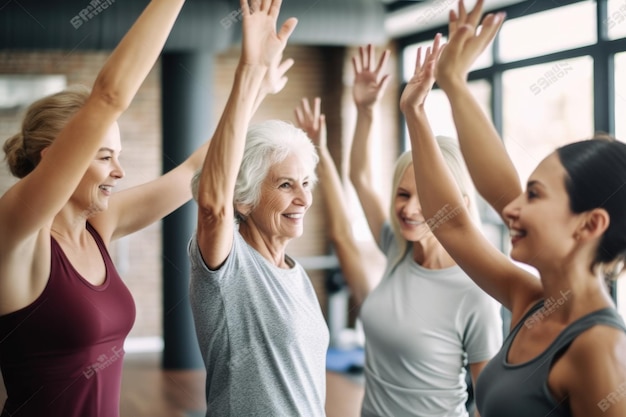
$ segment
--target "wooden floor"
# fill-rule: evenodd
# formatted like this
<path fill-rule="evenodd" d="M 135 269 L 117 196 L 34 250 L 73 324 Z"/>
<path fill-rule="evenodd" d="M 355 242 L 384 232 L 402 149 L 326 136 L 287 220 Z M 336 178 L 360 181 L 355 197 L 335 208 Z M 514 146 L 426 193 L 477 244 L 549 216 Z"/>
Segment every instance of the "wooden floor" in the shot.
<path fill-rule="evenodd" d="M 121 399 L 121 417 L 204 417 L 206 408 L 204 397 L 204 371 L 164 371 L 159 369 L 158 358 L 154 355 L 129 354 L 125 357 Z M 360 406 L 363 395 L 363 388 L 359 377 L 352 377 L 332 372 L 327 372 L 327 400 L 326 407 L 327 417 L 358 417 L 360 412 Z M 4 403 L 6 396 L 3 386 L 0 382 L 0 404 Z"/>

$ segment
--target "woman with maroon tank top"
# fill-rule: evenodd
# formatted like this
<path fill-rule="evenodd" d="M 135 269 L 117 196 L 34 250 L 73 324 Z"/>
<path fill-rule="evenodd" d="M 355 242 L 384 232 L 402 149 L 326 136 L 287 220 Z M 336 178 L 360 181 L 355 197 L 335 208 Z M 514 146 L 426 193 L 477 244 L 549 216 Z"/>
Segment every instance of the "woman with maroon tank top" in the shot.
<path fill-rule="evenodd" d="M 4 149 L 10 170 L 19 179 L 0 199 L 0 367 L 8 395 L 1 417 L 118 417 L 124 340 L 132 327 L 135 316 L 134 302 L 111 261 L 107 248 L 111 241 L 138 230 L 160 219 L 191 198 L 184 186 L 200 164 L 205 150 L 200 150 L 172 172 L 146 185 L 115 194 L 112 189 L 125 174 L 118 160 L 121 144 L 117 120 L 128 106 L 158 57 L 185 0 L 152 0 L 115 49 L 99 73 L 91 89 L 74 87 L 37 101 L 28 108 L 20 132 L 5 142 Z"/>
<path fill-rule="evenodd" d="M 458 12 L 450 12 L 449 41 L 441 50 L 439 36 L 422 62 L 419 51 L 414 75 L 402 94 L 400 106 L 406 118 L 411 141 L 416 181 L 425 216 L 432 218 L 445 208 L 453 207 L 452 215 L 432 230 L 440 242 L 475 282 L 512 312 L 511 330 L 500 351 L 483 370 L 476 384 L 477 407 L 482 417 L 520 417 L 535 416 L 568 417 L 623 417 L 626 413 L 626 327 L 611 298 L 605 280 L 621 272 L 626 258 L 626 144 L 604 135 L 562 146 L 543 159 L 531 175 L 523 192 L 517 173 L 494 127 L 468 88 L 467 77 L 472 64 L 496 35 L 504 20 L 503 13 L 490 14 L 481 19 L 483 0 L 478 0 L 472 11 L 466 11 L 461 0 Z M 424 110 L 424 103 L 435 79 L 449 99 L 463 154 L 478 190 L 509 226 L 511 237 L 511 258 L 536 268 L 538 277 L 519 267 L 486 240 L 471 222 L 436 144 Z"/>
<path fill-rule="evenodd" d="M 21 132 L 6 141 L 4 149 L 10 170 L 19 180 L 0 199 L 0 367 L 8 395 L 1 417 L 118 417 L 124 341 L 134 322 L 135 310 L 133 299 L 117 273 L 106 248 L 110 242 L 152 224 L 190 200 L 191 191 L 188 185 L 195 171 L 201 167 L 208 144 L 202 146 L 180 165 L 165 175 L 144 185 L 113 194 L 113 188 L 124 175 L 119 159 L 121 144 L 117 119 L 127 107 L 155 62 L 185 0 L 152 0 L 112 54 L 98 75 L 91 91 L 83 87 L 74 87 L 32 103 L 24 118 Z M 287 61 L 269 69 L 255 100 L 255 109 L 267 94 L 280 92 L 284 74 L 292 64 Z"/>
<path fill-rule="evenodd" d="M 118 417 L 124 341 L 132 326 L 135 316 L 134 302 L 111 261 L 107 248 L 112 241 L 139 230 L 161 219 L 191 199 L 190 181 L 195 171 L 201 167 L 208 144 L 202 146 L 180 165 L 165 175 L 146 184 L 113 194 L 113 189 L 125 174 L 118 160 L 121 144 L 117 120 L 129 104 L 158 57 L 185 0 L 152 0 L 112 54 L 98 75 L 92 89 L 73 87 L 37 101 L 30 106 L 23 120 L 21 132 L 6 141 L 4 149 L 10 170 L 19 180 L 0 199 L 0 364 L 8 396 L 1 417 Z M 256 107 L 267 94 L 281 91 L 284 72 L 292 65 L 278 62 L 267 74 L 255 102 Z"/>
<path fill-rule="evenodd" d="M 91 91 L 83 87 L 73 87 L 35 102 L 29 108 L 22 123 L 22 131 L 6 141 L 4 149 L 10 170 L 20 180 L 0 197 L 0 358 L 0 367 L 8 395 L 1 417 L 118 417 L 124 340 L 132 327 L 135 316 L 134 302 L 111 261 L 107 248 L 112 241 L 139 230 L 161 219 L 191 199 L 190 180 L 201 166 L 209 144 L 204 144 L 180 165 L 168 173 L 146 184 L 113 194 L 114 187 L 124 175 L 119 159 L 121 144 L 117 120 L 129 104 L 158 57 L 185 0 L 152 0 L 112 54 L 98 75 Z M 255 110 L 267 94 L 280 92 L 284 85 L 284 75 L 293 62 L 279 60 L 267 71 L 254 102 Z"/>

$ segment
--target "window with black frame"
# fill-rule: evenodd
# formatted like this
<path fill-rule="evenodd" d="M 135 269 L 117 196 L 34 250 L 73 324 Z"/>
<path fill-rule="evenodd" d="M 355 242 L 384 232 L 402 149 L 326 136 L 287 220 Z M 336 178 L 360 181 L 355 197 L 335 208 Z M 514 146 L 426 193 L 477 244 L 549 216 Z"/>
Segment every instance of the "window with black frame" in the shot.
<path fill-rule="evenodd" d="M 583 1 L 546 2 L 526 1 L 504 8 L 507 18 L 491 48 L 478 61 L 469 76 L 474 92 L 499 131 L 523 182 L 542 159 L 557 147 L 570 142 L 590 137 L 596 131 L 608 132 L 624 142 L 626 135 L 626 22 L 626 0 L 587 0 Z M 428 98 L 427 109 L 435 134 L 455 135 L 449 105 L 442 91 L 435 89 Z M 436 32 L 447 34 L 447 26 L 400 38 L 405 83 L 411 75 L 417 46 L 429 45 Z M 498 217 L 485 209 L 483 216 L 489 238 L 504 251 L 508 251 L 508 239 Z M 618 279 L 612 289 L 621 314 L 626 318 L 626 283 Z M 408 147 L 408 134 L 405 127 L 403 146 Z"/>

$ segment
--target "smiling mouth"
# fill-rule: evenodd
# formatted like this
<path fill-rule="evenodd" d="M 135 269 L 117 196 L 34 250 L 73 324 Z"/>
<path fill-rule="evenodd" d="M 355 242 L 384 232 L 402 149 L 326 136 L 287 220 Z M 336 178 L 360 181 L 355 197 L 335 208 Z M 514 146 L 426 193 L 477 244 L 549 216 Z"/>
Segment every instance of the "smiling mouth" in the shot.
<path fill-rule="evenodd" d="M 409 225 L 414 226 L 418 226 L 422 225 L 426 223 L 425 221 L 415 221 L 411 220 L 403 219 L 403 222 Z"/>
<path fill-rule="evenodd" d="M 297 214 L 284 214 L 285 217 L 292 219 L 301 219 L 305 216 L 303 214 L 299 213 Z"/>
<path fill-rule="evenodd" d="M 100 185 L 99 188 L 100 189 L 106 192 L 111 192 L 113 188 L 113 186 L 104 185 Z"/>
<path fill-rule="evenodd" d="M 526 236 L 526 232 L 524 231 L 519 230 L 515 229 L 509 229 L 510 239 L 511 237 L 511 242 L 514 243 Z"/>

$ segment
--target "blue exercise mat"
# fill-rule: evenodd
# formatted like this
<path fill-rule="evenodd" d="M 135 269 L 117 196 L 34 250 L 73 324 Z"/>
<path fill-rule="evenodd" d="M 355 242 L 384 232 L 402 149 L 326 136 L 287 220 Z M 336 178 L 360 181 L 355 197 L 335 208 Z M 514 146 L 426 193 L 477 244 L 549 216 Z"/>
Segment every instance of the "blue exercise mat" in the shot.
<path fill-rule="evenodd" d="M 330 347 L 327 352 L 327 357 L 326 366 L 327 370 L 339 372 L 359 372 L 363 370 L 365 358 L 364 349 L 359 347 L 351 349 L 340 349 Z"/>

